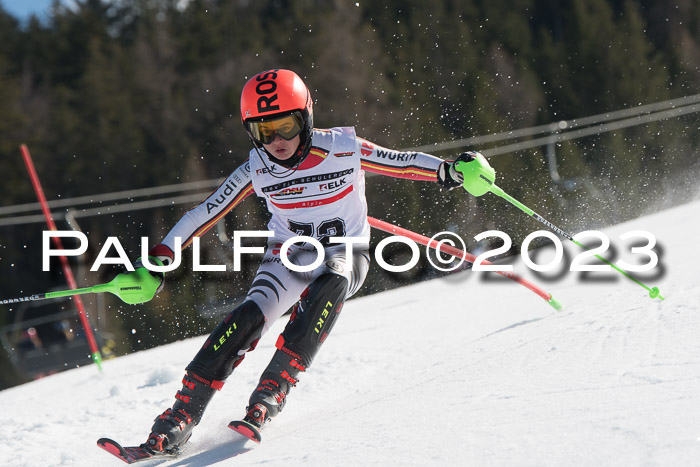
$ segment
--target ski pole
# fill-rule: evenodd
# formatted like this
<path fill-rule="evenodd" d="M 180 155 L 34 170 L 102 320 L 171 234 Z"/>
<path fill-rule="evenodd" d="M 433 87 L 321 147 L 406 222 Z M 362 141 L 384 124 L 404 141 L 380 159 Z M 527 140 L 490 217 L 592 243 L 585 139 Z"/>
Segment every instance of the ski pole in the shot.
<path fill-rule="evenodd" d="M 128 304 L 138 304 L 146 302 L 152 299 L 156 292 L 160 282 L 156 277 L 152 276 L 148 270 L 144 268 L 137 268 L 134 272 L 118 274 L 113 280 L 107 283 L 76 289 L 42 293 L 18 298 L 0 300 L 0 304 L 8 304 L 57 298 L 92 293 L 99 293 L 108 292 L 113 294 Z"/>
<path fill-rule="evenodd" d="M 368 216 L 368 221 L 371 226 L 382 231 L 402 236 L 410 239 L 425 246 L 438 250 L 455 257 L 474 263 L 476 256 L 446 244 L 435 240 L 432 243 L 430 238 L 381 220 Z M 509 271 L 493 271 L 524 286 L 532 291 L 545 300 L 550 305 L 558 311 L 562 310 L 562 305 L 549 293 L 539 287 Z M 493 264 L 485 259 L 482 264 L 488 265 Z"/>
<path fill-rule="evenodd" d="M 475 152 L 473 161 L 460 161 L 456 163 L 455 169 L 463 174 L 463 188 L 473 196 L 478 197 L 488 192 L 490 192 L 504 199 L 522 211 L 548 227 L 557 233 L 585 250 L 588 250 L 583 244 L 575 240 L 571 234 L 561 229 L 544 218 L 505 192 L 495 184 L 495 171 L 489 164 L 483 155 Z M 593 255 L 597 258 L 639 285 L 648 291 L 650 298 L 659 298 L 664 301 L 664 297 L 660 295 L 660 291 L 658 287 L 649 287 L 628 273 L 604 258 L 598 255 Z"/>

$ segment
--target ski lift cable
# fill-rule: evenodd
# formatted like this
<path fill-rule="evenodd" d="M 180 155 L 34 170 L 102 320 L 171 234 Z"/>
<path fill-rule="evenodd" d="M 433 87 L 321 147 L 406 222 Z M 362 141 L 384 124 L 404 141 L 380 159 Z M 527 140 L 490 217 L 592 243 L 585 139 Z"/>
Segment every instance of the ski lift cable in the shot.
<path fill-rule="evenodd" d="M 450 149 L 473 147 L 474 145 L 526 137 L 544 133 L 549 135 L 538 138 L 480 150 L 484 156 L 489 157 L 510 153 L 616 130 L 695 113 L 700 111 L 700 94 L 680 98 L 567 121 L 561 121 L 520 130 L 480 136 L 448 142 L 403 149 L 407 151 L 424 151 L 435 152 Z M 84 204 L 91 205 L 127 199 L 129 202 L 78 209 L 71 209 L 71 214 L 76 217 L 85 217 L 126 212 L 136 210 L 200 202 L 210 191 L 221 183 L 223 178 L 167 185 L 162 186 L 55 200 L 49 202 L 50 208 L 73 207 Z M 0 226 L 34 223 L 44 221 L 43 216 L 38 214 L 0 218 Z M 0 207 L 0 216 L 33 211 L 39 209 L 39 203 L 29 203 L 19 205 Z M 133 202 L 134 198 L 189 191 L 199 190 L 192 194 Z M 62 220 L 66 217 L 64 212 L 56 211 L 53 216 Z M 586 126 L 601 122 L 610 122 L 592 126 Z"/>
<path fill-rule="evenodd" d="M 597 124 L 633 116 L 638 116 L 694 104 L 700 102 L 700 94 L 696 94 L 666 101 L 629 108 L 576 119 L 555 121 L 548 124 L 512 131 L 508 131 L 487 135 L 483 135 L 446 142 L 418 146 L 405 149 L 408 151 L 433 152 L 464 147 L 473 147 L 483 144 L 503 141 L 559 131 L 569 131 L 579 127 Z"/>

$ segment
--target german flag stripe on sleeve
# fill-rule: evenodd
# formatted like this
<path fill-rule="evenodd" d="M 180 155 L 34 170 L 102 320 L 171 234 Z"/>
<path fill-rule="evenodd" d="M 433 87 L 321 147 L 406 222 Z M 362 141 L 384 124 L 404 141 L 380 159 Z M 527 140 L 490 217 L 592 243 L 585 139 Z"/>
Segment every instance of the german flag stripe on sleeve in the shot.
<path fill-rule="evenodd" d="M 230 204 L 217 215 L 206 223 L 198 228 L 182 245 L 182 250 L 191 244 L 194 237 L 202 236 L 204 234 L 209 230 L 220 220 L 234 208 L 250 195 L 254 193 L 252 182 L 248 182 L 237 196 L 232 200 Z"/>
<path fill-rule="evenodd" d="M 385 165 L 365 160 L 361 160 L 361 165 L 362 169 L 371 172 L 390 176 L 392 177 L 425 181 L 437 181 L 437 173 L 433 170 L 415 166 L 411 166 L 401 167 Z"/>

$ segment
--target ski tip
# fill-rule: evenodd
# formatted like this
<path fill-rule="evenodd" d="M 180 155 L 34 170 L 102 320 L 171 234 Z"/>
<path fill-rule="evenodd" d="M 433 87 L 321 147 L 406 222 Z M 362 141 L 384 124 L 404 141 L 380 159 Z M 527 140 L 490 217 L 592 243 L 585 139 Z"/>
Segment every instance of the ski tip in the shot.
<path fill-rule="evenodd" d="M 154 451 L 144 445 L 136 446 L 128 446 L 124 447 L 115 441 L 108 438 L 100 438 L 97 442 L 98 446 L 126 463 L 131 464 L 155 458 L 171 457 L 175 457 L 179 454 L 179 450 L 159 451 Z"/>
<path fill-rule="evenodd" d="M 233 430 L 254 442 L 259 444 L 262 440 L 260 432 L 255 426 L 247 422 L 240 420 L 242 421 L 234 421 L 230 422 L 228 426 Z"/>
<path fill-rule="evenodd" d="M 128 455 L 122 446 L 118 443 L 108 438 L 100 438 L 97 442 L 98 446 L 111 454 L 119 458 L 125 462 L 130 463 Z"/>

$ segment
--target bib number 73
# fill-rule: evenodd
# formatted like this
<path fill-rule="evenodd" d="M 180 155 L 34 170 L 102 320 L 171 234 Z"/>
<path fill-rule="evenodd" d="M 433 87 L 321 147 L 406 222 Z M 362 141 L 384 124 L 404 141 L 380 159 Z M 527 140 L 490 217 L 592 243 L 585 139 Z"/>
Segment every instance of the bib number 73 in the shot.
<path fill-rule="evenodd" d="M 313 223 L 303 223 L 290 220 L 288 222 L 288 228 L 298 236 L 304 236 L 317 238 L 321 244 L 325 246 L 329 244 L 329 239 L 332 237 L 344 237 L 346 234 L 346 227 L 344 221 L 340 218 L 334 218 L 320 222 L 316 227 Z"/>

